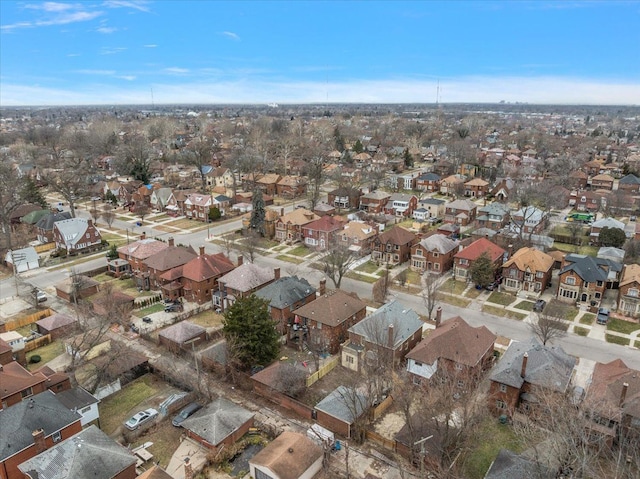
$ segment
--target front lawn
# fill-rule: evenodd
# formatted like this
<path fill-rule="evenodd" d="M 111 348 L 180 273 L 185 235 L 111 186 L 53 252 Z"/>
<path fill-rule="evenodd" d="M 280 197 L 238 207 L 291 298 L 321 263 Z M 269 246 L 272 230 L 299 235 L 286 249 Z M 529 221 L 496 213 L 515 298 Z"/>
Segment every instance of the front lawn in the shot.
<path fill-rule="evenodd" d="M 164 311 L 165 304 L 162 302 L 160 302 L 139 310 L 135 310 L 132 314 L 140 318 L 148 315 L 154 313 Z"/>
<path fill-rule="evenodd" d="M 449 278 L 440 286 L 439 291 L 446 293 L 450 293 L 456 295 L 462 295 L 468 285 L 464 282 L 458 281 L 452 278 Z"/>
<path fill-rule="evenodd" d="M 630 339 L 612 335 L 608 334 L 605 334 L 606 341 L 608 342 L 617 344 L 627 346 L 630 344 Z"/>
<path fill-rule="evenodd" d="M 574 326 L 574 333 L 581 336 L 588 336 L 588 335 L 590 331 L 588 328 L 578 327 L 580 326 Z"/>
<path fill-rule="evenodd" d="M 452 305 L 465 308 L 468 307 L 471 302 L 471 300 L 456 296 L 442 295 L 438 300 Z"/>
<path fill-rule="evenodd" d="M 33 370 L 38 368 L 44 365 L 65 352 L 64 345 L 62 341 L 53 341 L 53 342 L 45 346 L 36 349 L 26 353 L 26 357 L 28 364 L 29 369 Z M 29 361 L 33 355 L 38 355 L 41 357 L 41 361 L 39 363 L 31 364 Z"/>
<path fill-rule="evenodd" d="M 479 425 L 476 430 L 476 440 L 472 442 L 476 446 L 469 451 L 464 462 L 464 471 L 469 479 L 482 479 L 485 475 L 501 448 L 502 449 L 509 449 L 519 454 L 523 449 L 523 445 L 515 433 L 510 425 L 504 425 L 499 423 L 497 419 L 487 418 L 484 422 Z"/>
<path fill-rule="evenodd" d="M 487 300 L 487 302 L 501 305 L 506 306 L 512 303 L 516 299 L 514 296 L 504 293 L 493 291 Z"/>
<path fill-rule="evenodd" d="M 486 304 L 482 306 L 482 311 L 486 313 L 517 320 L 522 320 L 526 318 L 527 314 L 510 311 L 502 308 Z"/>
<path fill-rule="evenodd" d="M 585 313 L 580 319 L 579 321 L 581 324 L 592 325 L 596 317 L 596 315 L 592 313 Z"/>
<path fill-rule="evenodd" d="M 615 318 L 610 318 L 607 323 L 607 330 L 613 331 L 626 334 L 630 334 L 636 330 L 640 329 L 640 324 L 633 322 L 628 321 Z"/>
<path fill-rule="evenodd" d="M 292 257 L 285 254 L 281 254 L 276 257 L 276 259 L 296 264 L 300 264 L 304 262 L 305 260 L 301 258 L 296 257 Z"/>
<path fill-rule="evenodd" d="M 521 302 L 515 305 L 514 307 L 518 309 L 521 309 L 527 311 L 532 311 L 535 303 L 528 301 L 521 301 Z"/>
<path fill-rule="evenodd" d="M 469 298 L 473 299 L 478 297 L 479 295 L 483 293 L 484 290 L 478 290 L 477 288 L 473 287 L 474 288 L 469 288 L 464 295 Z"/>
<path fill-rule="evenodd" d="M 287 254 L 295 256 L 304 257 L 313 252 L 306 247 L 304 246 L 298 246 L 287 252 Z"/>
<path fill-rule="evenodd" d="M 380 266 L 370 261 L 368 261 L 364 263 L 355 268 L 356 271 L 359 271 L 370 274 L 374 274 L 379 268 L 380 270 Z"/>
<path fill-rule="evenodd" d="M 380 278 L 366 275 L 360 274 L 354 271 L 348 271 L 350 272 L 346 273 L 345 277 L 359 281 L 361 281 L 369 283 L 374 283 Z"/>

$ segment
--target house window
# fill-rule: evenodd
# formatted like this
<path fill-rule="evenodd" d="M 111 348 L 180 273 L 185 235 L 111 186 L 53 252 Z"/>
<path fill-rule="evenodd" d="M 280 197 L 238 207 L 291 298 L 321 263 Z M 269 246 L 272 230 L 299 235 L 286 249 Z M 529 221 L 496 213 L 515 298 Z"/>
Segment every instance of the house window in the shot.
<path fill-rule="evenodd" d="M 432 256 L 434 257 L 432 258 L 437 258 L 439 257 L 439 253 L 435 252 L 434 252 Z"/>
<path fill-rule="evenodd" d="M 457 383 L 457 387 L 461 389 L 464 388 L 465 383 L 464 382 L 463 380 L 458 380 Z"/>
<path fill-rule="evenodd" d="M 440 264 L 438 263 L 434 263 L 433 265 L 433 269 L 435 270 L 439 270 L 440 268 Z"/>
<path fill-rule="evenodd" d="M 468 260 L 466 259 L 461 259 L 463 258 L 459 259 L 459 264 L 461 265 L 465 265 L 465 266 L 469 264 Z"/>
<path fill-rule="evenodd" d="M 589 282 L 585 282 L 583 286 L 584 288 L 588 288 L 589 286 Z"/>
<path fill-rule="evenodd" d="M 539 271 L 537 272 L 536 273 L 536 278 L 542 278 L 544 275 L 544 273 L 540 271 Z"/>
<path fill-rule="evenodd" d="M 274 479 L 273 477 L 256 468 L 255 471 L 256 479 Z"/>
<path fill-rule="evenodd" d="M 33 395 L 32 387 L 29 387 L 21 391 L 21 397 L 24 398 L 28 397 Z"/>
<path fill-rule="evenodd" d="M 396 244 L 395 247 L 394 245 L 395 250 L 399 250 L 400 248 L 400 246 Z"/>
<path fill-rule="evenodd" d="M 353 364 L 354 362 L 354 357 L 350 355 L 345 355 L 346 362 L 350 364 Z"/>
<path fill-rule="evenodd" d="M 57 431 L 53 433 L 52 436 L 51 436 L 54 443 L 60 441 L 62 437 L 60 431 Z"/>
<path fill-rule="evenodd" d="M 568 285 L 575 285 L 575 278 L 570 276 L 566 278 L 565 283 Z"/>
<path fill-rule="evenodd" d="M 463 366 L 461 364 L 457 363 L 455 365 L 456 370 L 460 370 L 459 371 L 463 370 Z"/>
<path fill-rule="evenodd" d="M 499 387 L 500 392 L 506 393 L 507 391 L 507 386 L 504 384 L 500 384 Z"/>
<path fill-rule="evenodd" d="M 630 288 L 626 294 L 632 297 L 638 297 L 638 291 L 640 291 L 636 288 Z"/>
<path fill-rule="evenodd" d="M 422 251 L 421 249 L 417 249 L 415 253 L 416 256 L 422 256 Z"/>
<path fill-rule="evenodd" d="M 422 363 L 415 361 L 414 362 L 415 366 L 417 367 L 421 367 L 422 365 Z"/>
<path fill-rule="evenodd" d="M 81 413 L 82 415 L 87 413 L 90 412 L 91 408 L 91 406 L 87 406 L 79 411 L 80 415 Z"/>
<path fill-rule="evenodd" d="M 87 239 L 90 239 L 90 233 L 87 233 L 86 236 Z"/>
<path fill-rule="evenodd" d="M 506 409 L 506 403 L 502 400 L 498 400 L 497 399 L 496 404 L 497 409 L 501 409 L 502 410 Z"/>
<path fill-rule="evenodd" d="M 596 283 L 598 287 L 601 287 L 603 285 L 603 281 L 597 281 L 597 283 Z"/>
<path fill-rule="evenodd" d="M 560 289 L 560 296 L 564 297 L 565 298 L 574 299 L 574 301 L 577 297 L 577 292 L 575 291 Z"/>
<path fill-rule="evenodd" d="M 601 294 L 600 292 L 596 292 L 594 295 L 596 299 L 600 299 L 601 298 Z"/>
<path fill-rule="evenodd" d="M 321 330 L 322 328 L 322 323 L 317 323 L 317 329 Z"/>

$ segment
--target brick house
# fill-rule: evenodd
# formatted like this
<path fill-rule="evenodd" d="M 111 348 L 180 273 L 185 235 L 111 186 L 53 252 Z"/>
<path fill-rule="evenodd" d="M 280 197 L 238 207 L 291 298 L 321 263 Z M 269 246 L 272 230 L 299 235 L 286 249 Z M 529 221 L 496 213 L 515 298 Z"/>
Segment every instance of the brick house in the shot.
<path fill-rule="evenodd" d="M 603 197 L 601 194 L 591 191 L 582 191 L 578 192 L 572 192 L 569 201 L 569 206 L 574 207 L 577 211 L 584 212 L 596 212 L 603 204 Z"/>
<path fill-rule="evenodd" d="M 559 273 L 559 283 L 557 295 L 558 300 L 568 303 L 583 302 L 599 304 L 603 297 L 606 289 L 619 281 L 619 276 L 623 266 L 615 261 L 603 258 L 596 258 L 584 255 L 570 254 L 565 256 L 562 267 Z"/>
<path fill-rule="evenodd" d="M 66 278 L 55 284 L 56 294 L 59 297 L 69 302 L 73 302 L 93 295 L 97 293 L 99 288 L 100 283 L 97 281 L 85 275 L 76 275 L 76 276 Z"/>
<path fill-rule="evenodd" d="M 223 311 L 234 303 L 237 299 L 246 298 L 261 288 L 271 283 L 280 278 L 280 268 L 263 268 L 253 263 L 243 263 L 239 256 L 239 264 L 237 268 L 218 278 L 218 290 L 214 292 L 213 302 L 215 307 Z"/>
<path fill-rule="evenodd" d="M 454 278 L 463 281 L 471 281 L 469 270 L 474 262 L 484 253 L 486 253 L 492 262 L 496 271 L 502 266 L 503 261 L 506 251 L 492 242 L 485 238 L 480 238 L 454 255 Z"/>
<path fill-rule="evenodd" d="M 636 318 L 640 316 L 640 265 L 636 264 L 630 264 L 624 266 L 621 279 L 619 285 L 617 300 L 618 307 L 618 311 L 628 317 L 632 317 Z"/>
<path fill-rule="evenodd" d="M 144 232 L 137 241 L 122 246 L 117 249 L 119 259 L 127 261 L 130 265 L 133 272 L 145 271 L 144 261 L 151 256 L 169 247 L 167 243 L 151 238 L 146 238 L 146 234 Z"/>
<path fill-rule="evenodd" d="M 275 230 L 275 239 L 281 242 L 294 243 L 299 241 L 303 241 L 303 237 L 302 228 L 309 223 L 320 218 L 318 215 L 304 208 L 296 208 L 292 212 L 282 215 L 276 223 Z"/>
<path fill-rule="evenodd" d="M 0 338 L 0 365 L 4 365 L 10 363 L 14 360 L 14 356 L 12 348 L 9 343 L 4 340 Z"/>
<path fill-rule="evenodd" d="M 70 212 L 51 212 L 38 220 L 35 225 L 37 240 L 42 243 L 49 243 L 54 241 L 53 231 L 55 222 L 72 219 Z"/>
<path fill-rule="evenodd" d="M 189 196 L 195 192 L 192 190 L 179 190 L 175 189 L 169 196 L 165 208 L 169 215 L 181 216 L 185 216 L 185 203 Z"/>
<path fill-rule="evenodd" d="M 618 189 L 626 192 L 631 194 L 635 194 L 640 193 L 640 178 L 633 174 L 628 174 L 620 179 L 618 185 Z"/>
<path fill-rule="evenodd" d="M 510 217 L 510 211 L 507 205 L 497 202 L 481 207 L 478 211 L 478 215 L 476 219 L 479 227 L 482 228 L 488 228 L 494 231 L 498 231 L 505 227 L 509 223 Z"/>
<path fill-rule="evenodd" d="M 72 218 L 67 220 L 57 221 L 53 226 L 53 239 L 57 249 L 64 249 L 71 253 L 91 251 L 101 246 L 102 240 L 100 232 L 93 223 L 92 219 L 76 218 Z"/>
<path fill-rule="evenodd" d="M 343 343 L 341 357 L 343 367 L 357 371 L 361 371 L 368 353 L 383 363 L 398 365 L 403 361 L 405 356 L 422 339 L 422 329 L 424 324 L 416 312 L 395 300 L 385 304 L 370 315 L 348 329 L 349 342 Z"/>
<path fill-rule="evenodd" d="M 75 331 L 78 324 L 77 319 L 69 315 L 62 313 L 54 313 L 52 315 L 39 320 L 35 323 L 39 334 L 45 335 L 49 334 L 52 340 L 65 336 Z"/>
<path fill-rule="evenodd" d="M 493 369 L 490 379 L 490 388 L 488 396 L 488 409 L 497 416 L 504 415 L 511 416 L 517 411 L 528 412 L 532 406 L 529 394 L 534 387 L 544 388 L 554 393 L 565 394 L 570 384 L 576 362 L 575 358 L 568 355 L 561 347 L 542 346 L 535 337 L 523 342 L 513 341 L 507 350 Z"/>
<path fill-rule="evenodd" d="M 581 190 L 587 188 L 588 179 L 588 175 L 581 170 L 575 170 L 570 173 L 567 179 L 567 186 L 576 189 Z"/>
<path fill-rule="evenodd" d="M 607 174 L 599 174 L 592 177 L 591 180 L 591 185 L 592 189 L 597 189 L 612 190 L 614 182 L 615 181 L 613 177 Z"/>
<path fill-rule="evenodd" d="M 283 198 L 297 198 L 306 194 L 307 188 L 307 179 L 299 176 L 283 176 L 276 184 L 276 194 Z"/>
<path fill-rule="evenodd" d="M 333 206 L 338 209 L 358 209 L 360 206 L 360 197 L 364 195 L 360 189 L 347 186 L 342 186 L 328 193 L 328 198 L 327 200 L 328 204 Z"/>
<path fill-rule="evenodd" d="M 188 219 L 195 219 L 206 223 L 209 222 L 209 214 L 210 210 L 213 205 L 213 200 L 211 195 L 195 194 L 190 194 L 184 203 L 185 214 Z"/>
<path fill-rule="evenodd" d="M 294 317 L 294 325 L 288 332 L 288 341 L 297 344 L 307 343 L 312 347 L 319 350 L 324 350 L 333 355 L 338 351 L 340 346 L 348 337 L 348 329 L 364 318 L 366 313 L 366 304 L 355 295 L 349 294 L 341 290 L 332 290 L 313 301 L 293 311 Z"/>
<path fill-rule="evenodd" d="M 335 237 L 343 228 L 346 222 L 342 217 L 328 216 L 324 216 L 306 224 L 301 228 L 305 246 L 312 248 L 318 251 L 323 251 L 327 249 L 329 245 L 333 242 Z"/>
<path fill-rule="evenodd" d="M 450 196 L 458 194 L 464 191 L 464 185 L 465 181 L 463 176 L 458 175 L 451 175 L 441 180 L 440 187 L 440 193 Z"/>
<path fill-rule="evenodd" d="M 277 184 L 282 178 L 280 175 L 273 173 L 262 176 L 255 180 L 255 188 L 262 190 L 263 194 L 273 196 L 277 194 Z"/>
<path fill-rule="evenodd" d="M 80 414 L 69 410 L 58 400 L 53 392 L 47 390 L 6 408 L 0 414 L 0 470 L 0 479 L 16 479 L 24 477 L 18 468 L 19 465 L 32 458 L 58 443 L 67 439 L 82 430 Z M 4 432 L 10 430 L 10 435 Z"/>
<path fill-rule="evenodd" d="M 522 290 L 537 293 L 542 293 L 551 282 L 552 270 L 554 263 L 554 258 L 537 249 L 528 247 L 523 247 L 516 252 L 508 261 L 503 264 L 502 269 L 503 280 L 502 287 L 507 291 L 517 292 Z"/>
<path fill-rule="evenodd" d="M 616 228 L 625 231 L 625 224 L 622 222 L 611 217 L 607 217 L 593 222 L 590 229 L 590 244 L 600 244 L 599 237 L 600 231 L 605 227 L 610 228 Z"/>
<path fill-rule="evenodd" d="M 293 431 L 285 431 L 249 460 L 250 476 L 255 478 L 286 479 L 294 478 L 303 479 L 313 478 L 323 467 L 323 450 L 315 441 L 304 435 Z"/>
<path fill-rule="evenodd" d="M 548 218 L 547 213 L 533 206 L 529 205 L 514 212 L 511 216 L 511 222 L 509 226 L 511 231 L 517 234 L 536 235 L 540 235 L 547 226 Z"/>
<path fill-rule="evenodd" d="M 377 236 L 378 232 L 376 228 L 367 223 L 356 221 L 351 221 L 345 225 L 341 231 L 336 232 L 336 239 L 337 243 L 361 256 L 369 254 L 372 250 L 373 246 L 373 242 Z"/>
<path fill-rule="evenodd" d="M 160 275 L 160 280 L 164 283 L 161 287 L 164 298 L 175 299 L 181 296 L 188 300 L 203 304 L 212 300 L 212 296 L 219 288 L 218 280 L 223 276 L 234 270 L 235 266 L 232 261 L 222 253 L 212 254 L 206 254 L 202 245 L 198 256 L 181 266 L 172 269 Z"/>
<path fill-rule="evenodd" d="M 382 213 L 385 206 L 390 198 L 391 194 L 380 190 L 377 190 L 366 194 L 360 197 L 360 209 L 369 213 L 373 214 L 377 214 Z"/>
<path fill-rule="evenodd" d="M 81 477 L 103 479 L 135 479 L 137 475 L 136 470 L 137 456 L 130 450 L 124 447 L 108 436 L 93 424 L 87 428 L 35 456 L 19 465 L 20 470 L 26 478 L 74 479 Z M 56 471 L 55 475 L 50 475 L 52 470 Z"/>
<path fill-rule="evenodd" d="M 510 178 L 503 178 L 497 182 L 495 186 L 491 189 L 490 194 L 494 197 L 496 201 L 501 202 L 505 202 L 510 200 L 515 190 L 515 182 Z"/>
<path fill-rule="evenodd" d="M 486 326 L 475 327 L 471 326 L 459 316 L 451 318 L 445 322 L 441 323 L 441 307 L 436 314 L 436 329 L 407 353 L 407 370 L 411 375 L 415 384 L 419 384 L 425 380 L 429 381 L 435 376 L 458 379 L 458 386 L 462 389 L 469 385 L 469 381 L 475 382 L 482 372 L 491 365 L 496 337 Z"/>
<path fill-rule="evenodd" d="M 293 311 L 311 302 L 316 299 L 316 289 L 310 285 L 306 279 L 295 276 L 289 276 L 280 278 L 269 284 L 263 287 L 255 293 L 256 296 L 269 302 L 268 308 L 272 319 L 277 325 L 277 328 L 281 335 L 286 335 L 288 328 L 292 327 L 294 323 L 294 316 Z M 324 280 L 321 280 L 321 292 L 324 287 Z"/>
<path fill-rule="evenodd" d="M 421 175 L 416 178 L 416 182 L 415 189 L 426 192 L 440 192 L 440 187 L 441 177 L 435 173 L 429 172 Z"/>
<path fill-rule="evenodd" d="M 464 195 L 468 197 L 479 198 L 483 198 L 488 194 L 489 190 L 489 183 L 481 178 L 475 178 L 471 180 L 464 183 Z"/>
<path fill-rule="evenodd" d="M 0 383 L 3 387 L 0 391 L 0 411 L 12 406 L 30 397 L 41 393 L 49 389 L 55 393 L 69 389 L 71 387 L 68 375 L 61 373 L 56 373 L 48 368 L 31 372 L 15 361 L 0 366 Z"/>
<path fill-rule="evenodd" d="M 149 287 L 157 291 L 166 281 L 160 278 L 162 275 L 173 269 L 184 265 L 198 256 L 191 247 L 187 248 L 180 246 L 174 246 L 174 238 L 168 238 L 168 247 L 150 256 L 143 261 L 142 271 L 148 275 Z"/>
<path fill-rule="evenodd" d="M 363 392 L 341 385 L 326 396 L 319 402 L 314 407 L 317 423 L 335 433 L 347 438 L 351 438 L 354 423 L 364 414 L 368 412 L 369 408 L 369 401 Z"/>
<path fill-rule="evenodd" d="M 401 193 L 394 193 L 389 198 L 384 208 L 385 215 L 386 214 L 397 216 L 411 217 L 414 211 L 417 207 L 418 197 L 414 195 Z"/>
<path fill-rule="evenodd" d="M 444 221 L 448 223 L 455 223 L 465 227 L 475 221 L 477 213 L 477 205 L 472 201 L 465 199 L 458 199 L 445 204 L 445 212 Z"/>
<path fill-rule="evenodd" d="M 594 176 L 599 174 L 602 168 L 604 162 L 597 160 L 592 160 L 582 165 L 582 169 L 586 174 L 590 176 Z"/>
<path fill-rule="evenodd" d="M 422 239 L 411 247 L 411 269 L 419 272 L 432 271 L 439 274 L 446 272 L 453 266 L 453 257 L 458 251 L 459 241 L 440 234 L 435 234 Z"/>
<path fill-rule="evenodd" d="M 380 234 L 373 240 L 372 261 L 394 265 L 401 264 L 409 260 L 411 255 L 412 246 L 417 243 L 419 238 L 413 233 L 401 227 L 397 226 Z"/>

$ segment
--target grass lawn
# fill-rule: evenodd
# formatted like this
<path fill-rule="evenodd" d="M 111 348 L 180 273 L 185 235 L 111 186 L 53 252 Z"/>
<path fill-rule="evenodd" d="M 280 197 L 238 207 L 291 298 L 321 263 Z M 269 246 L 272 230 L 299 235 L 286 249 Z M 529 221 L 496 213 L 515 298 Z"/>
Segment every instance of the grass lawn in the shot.
<path fill-rule="evenodd" d="M 285 254 L 281 254 L 276 257 L 276 259 L 296 264 L 300 264 L 304 262 L 304 259 L 295 257 L 288 256 Z"/>
<path fill-rule="evenodd" d="M 272 251 L 276 252 L 280 252 L 287 249 L 288 247 L 285 245 L 279 245 L 281 246 L 274 247 L 273 246 Z"/>
<path fill-rule="evenodd" d="M 634 344 L 635 349 L 636 348 L 640 348 L 640 340 L 636 340 Z"/>
<path fill-rule="evenodd" d="M 554 242 L 554 247 L 559 250 L 565 252 L 583 254 L 596 257 L 598 248 L 599 247 L 586 245 L 578 247 L 579 246 L 564 243 Z"/>
<path fill-rule="evenodd" d="M 491 294 L 487 300 L 487 302 L 492 303 L 498 304 L 506 306 L 512 303 L 516 298 L 511 295 L 494 291 Z"/>
<path fill-rule="evenodd" d="M 259 242 L 259 246 L 264 249 L 270 249 L 278 246 L 282 244 L 281 243 L 277 241 L 271 240 L 265 238 L 261 238 Z M 286 249 L 286 245 L 282 245 L 285 246 Z"/>
<path fill-rule="evenodd" d="M 14 330 L 16 332 L 23 336 L 30 336 L 32 332 L 33 331 L 37 331 L 37 327 L 34 322 L 33 324 L 28 324 Z"/>
<path fill-rule="evenodd" d="M 406 282 L 411 285 L 418 286 L 416 287 L 421 287 L 421 279 L 420 275 L 416 272 L 409 269 L 406 269 Z"/>
<path fill-rule="evenodd" d="M 487 419 L 477 427 L 477 440 L 472 442 L 477 445 L 469 451 L 465 461 L 464 471 L 469 479 L 482 479 L 501 448 L 506 448 L 518 453 L 523 450 L 523 446 L 514 432 L 511 426 L 501 424 L 495 419 Z"/>
<path fill-rule="evenodd" d="M 552 311 L 554 316 L 556 316 L 572 323 L 579 312 L 579 309 L 575 307 L 561 302 L 555 299 L 552 299 L 545 309 L 547 312 Z"/>
<path fill-rule="evenodd" d="M 102 400 L 100 404 L 100 415 L 101 429 L 107 434 L 113 434 L 120 424 L 130 416 L 132 410 L 139 404 L 153 396 L 159 392 L 161 383 L 157 383 L 152 374 L 147 374 L 126 385 L 122 390 Z"/>
<path fill-rule="evenodd" d="M 133 311 L 132 315 L 133 314 L 138 317 L 142 317 L 153 313 L 164 311 L 165 306 L 163 302 L 159 302 L 143 309 Z"/>
<path fill-rule="evenodd" d="M 380 269 L 380 266 L 372 262 L 368 261 L 360 265 L 356 268 L 354 269 L 357 271 L 361 271 L 366 273 L 373 274 L 379 269 Z"/>
<path fill-rule="evenodd" d="M 581 336 L 586 336 L 589 334 L 590 330 L 590 329 L 577 326 L 574 326 L 574 333 Z"/>
<path fill-rule="evenodd" d="M 27 353 L 26 352 L 26 357 L 28 364 L 29 369 L 37 369 L 58 356 L 64 353 L 64 345 L 62 341 L 55 341 L 45 346 L 43 346 Z M 38 355 L 41 356 L 41 362 L 34 364 L 29 363 L 30 358 L 34 355 Z"/>
<path fill-rule="evenodd" d="M 380 278 L 376 277 L 373 277 L 365 275 L 363 275 L 353 271 L 350 271 L 344 276 L 352 279 L 369 283 L 374 283 Z"/>
<path fill-rule="evenodd" d="M 640 329 L 640 324 L 633 322 L 628 321 L 615 318 L 610 318 L 607 324 L 607 330 L 628 334 Z"/>
<path fill-rule="evenodd" d="M 486 313 L 492 314 L 498 316 L 509 318 L 509 319 L 522 320 L 527 316 L 527 314 L 514 312 L 501 308 L 485 304 L 482 307 L 482 311 Z"/>
<path fill-rule="evenodd" d="M 465 296 L 472 299 L 477 298 L 481 293 L 482 295 L 483 290 L 479 290 L 474 287 L 475 288 L 471 288 L 466 291 Z"/>
<path fill-rule="evenodd" d="M 468 307 L 471 302 L 471 300 L 455 296 L 443 295 L 439 299 L 440 301 L 445 302 L 452 305 L 465 308 Z"/>
<path fill-rule="evenodd" d="M 219 314 L 212 310 L 206 310 L 198 314 L 189 318 L 188 321 L 206 328 L 210 327 L 221 326 L 222 324 L 223 315 Z"/>
<path fill-rule="evenodd" d="M 170 420 L 165 420 L 135 440 L 131 447 L 136 447 L 141 445 L 148 441 L 154 444 L 147 449 L 154 457 L 153 462 L 159 462 L 161 467 L 166 468 L 171 458 L 179 445 L 180 437 L 184 430 L 183 428 L 173 426 Z"/>
<path fill-rule="evenodd" d="M 581 324 L 592 325 L 596 317 L 596 315 L 592 313 L 585 313 L 580 319 L 579 321 Z"/>
<path fill-rule="evenodd" d="M 518 309 L 521 309 L 527 311 L 532 311 L 535 303 L 528 301 L 521 301 L 521 302 L 515 305 L 514 307 Z"/>
<path fill-rule="evenodd" d="M 630 340 L 627 338 L 623 338 L 621 337 L 608 334 L 605 334 L 606 341 L 608 342 L 622 345 L 627 346 L 630 344 Z"/>
<path fill-rule="evenodd" d="M 309 254 L 313 252 L 306 247 L 304 246 L 298 246 L 287 252 L 287 254 L 302 257 L 309 255 Z"/>
<path fill-rule="evenodd" d="M 455 295 L 460 295 L 463 293 L 467 286 L 465 282 L 458 281 L 451 278 L 448 278 L 442 285 L 438 290 L 447 293 L 451 293 Z"/>

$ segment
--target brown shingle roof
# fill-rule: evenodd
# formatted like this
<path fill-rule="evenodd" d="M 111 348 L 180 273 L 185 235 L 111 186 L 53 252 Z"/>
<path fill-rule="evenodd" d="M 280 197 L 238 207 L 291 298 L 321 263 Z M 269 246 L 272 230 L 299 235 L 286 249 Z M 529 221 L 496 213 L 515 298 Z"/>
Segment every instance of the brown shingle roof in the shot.
<path fill-rule="evenodd" d="M 57 313 L 37 321 L 36 324 L 48 330 L 49 331 L 72 324 L 76 322 L 76 319 L 72 317 L 62 313 Z"/>
<path fill-rule="evenodd" d="M 307 318 L 332 327 L 336 326 L 365 308 L 365 303 L 360 300 L 357 295 L 353 296 L 341 290 L 333 290 L 308 304 L 292 312 L 299 316 Z"/>
<path fill-rule="evenodd" d="M 271 281 L 276 277 L 273 269 L 260 267 L 252 263 L 245 263 L 219 278 L 219 282 L 224 283 L 225 287 L 233 289 L 237 291 L 245 292 L 254 289 Z"/>
<path fill-rule="evenodd" d="M 235 267 L 231 260 L 226 257 L 223 253 L 218 253 L 213 255 L 202 255 L 195 258 L 182 266 L 182 277 L 198 282 L 211 278 L 219 277 L 233 270 Z M 163 279 L 169 279 L 163 275 Z"/>
<path fill-rule="evenodd" d="M 516 252 L 503 266 L 503 268 L 507 268 L 514 264 L 515 264 L 520 271 L 525 271 L 528 269 L 533 272 L 543 271 L 544 272 L 550 270 L 554 262 L 554 258 L 534 248 L 527 247 L 523 247 Z"/>
<path fill-rule="evenodd" d="M 179 246 L 169 246 L 161 251 L 150 256 L 144 261 L 148 268 L 154 269 L 158 271 L 165 271 L 186 264 L 197 256 L 194 252 Z"/>
<path fill-rule="evenodd" d="M 288 223 L 301 226 L 309 223 L 320 218 L 319 216 L 312 212 L 306 209 L 300 208 L 288 213 L 281 217 L 280 221 L 285 224 L 289 224 Z"/>
<path fill-rule="evenodd" d="M 159 336 L 176 343 L 181 344 L 202 334 L 206 330 L 203 327 L 187 321 L 183 321 L 165 329 L 159 333 Z"/>
<path fill-rule="evenodd" d="M 486 252 L 491 260 L 495 261 L 505 253 L 505 250 L 485 238 L 480 238 L 472 243 L 454 256 L 456 258 L 466 259 L 472 261 L 477 259 L 481 254 Z"/>
<path fill-rule="evenodd" d="M 133 258 L 143 260 L 169 247 L 166 243 L 150 238 L 146 238 L 134 242 L 130 244 L 119 247 L 117 251 Z"/>
<path fill-rule="evenodd" d="M 323 454 L 321 447 L 316 444 L 310 439 L 303 435 L 292 431 L 284 431 L 278 437 L 259 452 L 249 461 L 253 464 L 258 465 L 269 469 L 280 479 L 297 479 L 303 475 Z"/>
<path fill-rule="evenodd" d="M 14 361 L 13 362 L 3 365 L 0 371 L 0 399 L 3 399 L 26 389 L 32 387 L 45 381 L 47 377 L 41 373 L 36 373 L 32 374 L 18 363 Z"/>
<path fill-rule="evenodd" d="M 629 264 L 631 265 L 626 265 L 624 269 L 622 278 L 619 286 L 621 287 L 634 282 L 640 283 L 640 265 L 636 264 Z"/>
<path fill-rule="evenodd" d="M 597 363 L 594 370 L 587 400 L 607 412 L 618 411 L 636 418 L 640 418 L 640 371 L 629 368 L 621 359 L 617 359 L 608 363 Z M 620 400 L 622 396 L 623 384 L 628 384 L 628 388 L 621 408 L 620 406 Z M 621 418 L 611 417 L 609 413 L 606 417 L 618 420 Z"/>
<path fill-rule="evenodd" d="M 415 234 L 401 227 L 398 226 L 382 233 L 378 237 L 378 241 L 383 244 L 390 243 L 396 245 L 403 245 L 411 243 L 418 237 Z"/>

